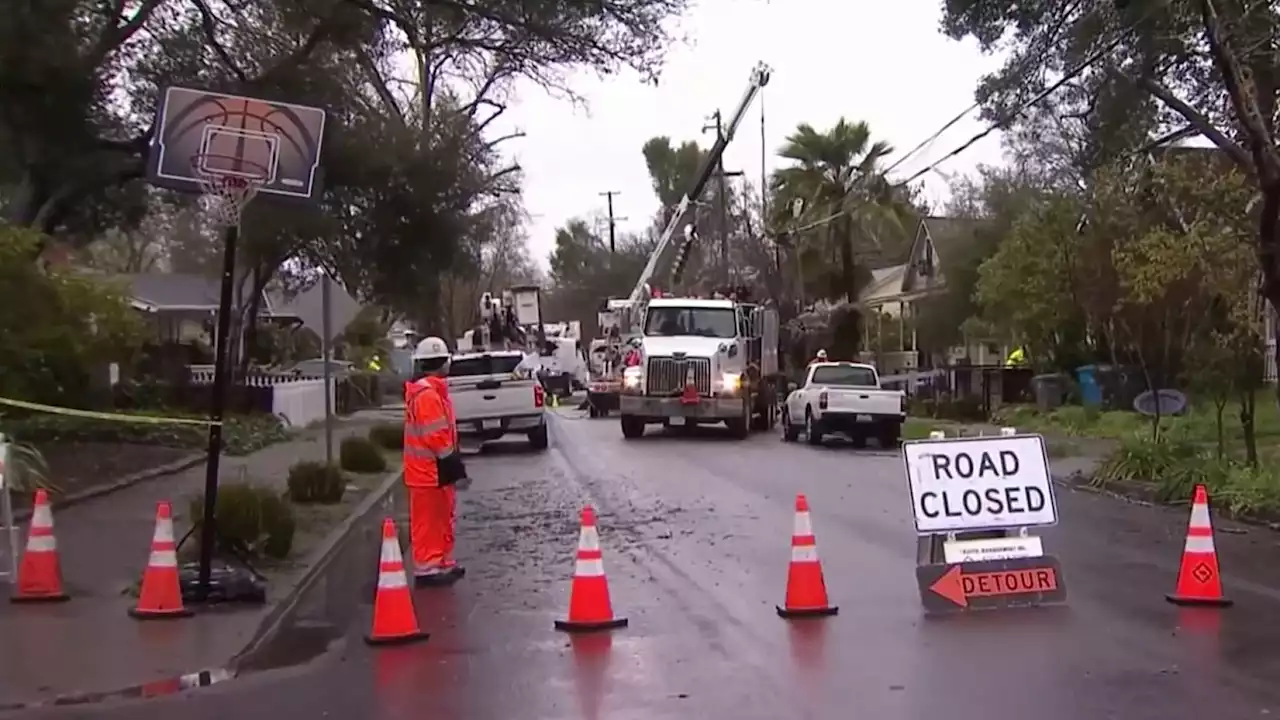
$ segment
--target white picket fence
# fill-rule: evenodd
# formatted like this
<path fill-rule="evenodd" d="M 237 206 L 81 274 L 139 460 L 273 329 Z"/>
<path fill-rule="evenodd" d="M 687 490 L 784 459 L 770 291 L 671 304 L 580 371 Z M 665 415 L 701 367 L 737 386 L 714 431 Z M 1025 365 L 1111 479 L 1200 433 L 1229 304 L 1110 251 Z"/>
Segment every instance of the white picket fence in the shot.
<path fill-rule="evenodd" d="M 324 378 L 302 377 L 289 373 L 254 373 L 243 379 L 245 384 L 251 387 L 270 387 L 272 391 L 272 413 L 288 425 L 295 427 L 304 427 L 325 418 Z M 214 373 L 213 365 L 189 366 L 191 383 L 198 385 L 212 384 Z M 331 377 L 328 388 L 332 407 L 336 408 L 336 379 Z"/>

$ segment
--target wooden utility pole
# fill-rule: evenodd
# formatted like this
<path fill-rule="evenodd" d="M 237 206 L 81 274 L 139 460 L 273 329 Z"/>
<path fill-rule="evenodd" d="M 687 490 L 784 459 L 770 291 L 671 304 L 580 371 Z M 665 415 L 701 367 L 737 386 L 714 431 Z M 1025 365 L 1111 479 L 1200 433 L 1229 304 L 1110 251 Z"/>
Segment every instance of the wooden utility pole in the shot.
<path fill-rule="evenodd" d="M 729 245 L 730 227 L 728 213 L 728 198 L 727 177 L 737 177 L 745 174 L 740 171 L 725 172 L 722 155 L 718 160 L 716 169 L 719 241 L 719 254 L 723 269 L 722 281 L 726 286 L 732 283 L 732 274 L 729 253 Z M 722 113 L 718 110 L 711 116 L 712 124 L 703 127 L 704 132 L 715 130 L 717 144 L 724 143 L 724 131 Z"/>
<path fill-rule="evenodd" d="M 615 217 L 613 200 L 614 196 L 622 194 L 618 191 L 605 191 L 598 194 L 607 198 L 608 228 L 609 246 L 611 254 L 616 252 L 616 222 L 628 219 L 624 217 Z"/>

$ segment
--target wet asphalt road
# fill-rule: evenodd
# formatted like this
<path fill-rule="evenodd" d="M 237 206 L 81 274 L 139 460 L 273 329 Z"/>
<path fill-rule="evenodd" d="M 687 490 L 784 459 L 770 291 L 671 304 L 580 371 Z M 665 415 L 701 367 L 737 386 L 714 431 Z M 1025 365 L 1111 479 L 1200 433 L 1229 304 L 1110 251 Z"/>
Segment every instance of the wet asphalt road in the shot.
<path fill-rule="evenodd" d="M 777 719 L 866 717 L 881 720 L 998 720 L 1030 717 L 1046 720 L 1257 718 L 1280 712 L 1280 629 L 1280 535 L 1221 523 L 1218 540 L 1228 591 L 1238 604 L 1227 610 L 1183 610 L 1167 604 L 1186 524 L 1186 512 L 1147 508 L 1087 493 L 1059 491 L 1061 525 L 1044 534 L 1047 551 L 1062 559 L 1069 606 L 925 620 L 921 613 L 914 575 L 915 541 L 900 459 L 896 453 L 782 443 L 772 434 L 735 442 L 716 429 L 623 441 L 615 419 L 589 420 L 562 409 L 549 453 L 529 454 L 517 444 L 496 446 L 468 464 L 476 483 L 460 502 L 460 555 L 469 575 L 452 589 L 417 591 L 418 618 L 433 637 L 425 644 L 373 651 L 358 640 L 367 627 L 377 535 L 372 526 L 347 548 L 333 575 L 306 599 L 299 621 L 255 663 L 266 668 L 316 656 L 303 666 L 270 670 L 174 698 L 26 713 L 31 718 L 138 720 L 169 718 L 356 718 L 472 720 L 725 717 Z M 631 625 L 611 635 L 573 638 L 551 630 L 566 605 L 581 503 L 596 504 L 615 608 Z M 788 624 L 773 613 L 783 594 L 795 492 L 808 494 L 832 600 L 842 607 L 837 618 Z"/>

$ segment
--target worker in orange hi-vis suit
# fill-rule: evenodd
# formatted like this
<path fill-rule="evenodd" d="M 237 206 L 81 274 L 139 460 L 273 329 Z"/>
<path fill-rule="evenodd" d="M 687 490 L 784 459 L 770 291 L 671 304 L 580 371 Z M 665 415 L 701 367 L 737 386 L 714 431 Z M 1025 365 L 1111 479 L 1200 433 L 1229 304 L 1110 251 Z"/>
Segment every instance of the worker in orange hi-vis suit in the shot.
<path fill-rule="evenodd" d="M 458 451 L 456 426 L 445 379 L 448 373 L 450 354 L 446 343 L 441 338 L 429 337 L 419 343 L 413 354 L 414 379 L 406 384 L 406 397 L 404 443 L 404 482 L 408 493 L 412 552 L 415 580 L 419 584 L 441 584 L 456 581 L 465 572 L 454 560 L 455 485 L 466 478 L 466 470 Z"/>

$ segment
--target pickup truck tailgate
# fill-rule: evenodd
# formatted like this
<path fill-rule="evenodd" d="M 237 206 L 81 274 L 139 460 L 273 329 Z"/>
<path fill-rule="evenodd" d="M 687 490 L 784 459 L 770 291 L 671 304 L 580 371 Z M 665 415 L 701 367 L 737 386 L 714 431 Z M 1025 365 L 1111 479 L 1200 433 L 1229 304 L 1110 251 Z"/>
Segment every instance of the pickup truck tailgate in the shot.
<path fill-rule="evenodd" d="M 842 388 L 830 388 L 826 390 L 828 398 L 827 411 L 832 412 L 842 412 L 875 415 L 894 415 L 902 412 L 901 394 L 895 391 L 888 391 L 876 389 Z"/>
<path fill-rule="evenodd" d="M 458 421 L 532 414 L 538 411 L 534 404 L 534 392 L 535 380 L 526 378 L 514 378 L 509 373 L 504 375 L 472 376 L 461 378 L 450 378 L 449 383 L 455 414 Z"/>

